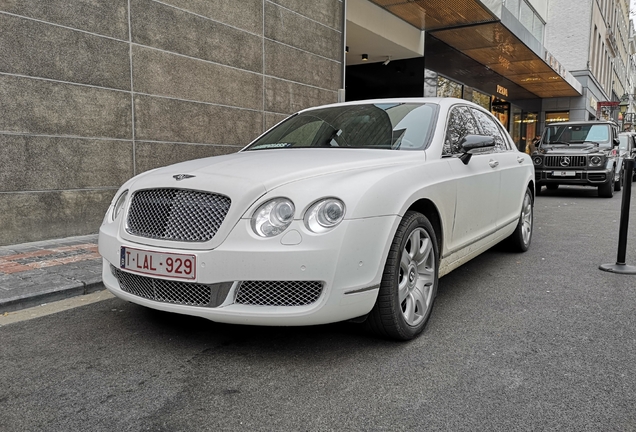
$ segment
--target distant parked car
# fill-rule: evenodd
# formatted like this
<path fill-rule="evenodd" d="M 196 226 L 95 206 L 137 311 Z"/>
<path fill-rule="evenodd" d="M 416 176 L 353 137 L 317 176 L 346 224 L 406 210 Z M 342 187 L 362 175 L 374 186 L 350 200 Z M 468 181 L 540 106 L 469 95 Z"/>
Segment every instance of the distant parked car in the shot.
<path fill-rule="evenodd" d="M 353 319 L 363 321 L 379 335 L 400 340 L 411 339 L 421 332 L 429 318 L 438 287 L 439 278 L 503 240 L 522 252 L 530 247 L 533 225 L 534 173 L 531 157 L 517 150 L 511 138 L 489 111 L 461 99 L 423 98 L 367 101 L 329 105 L 301 111 L 275 126 L 238 153 L 186 162 L 143 173 L 126 182 L 115 195 L 99 233 L 99 251 L 103 258 L 103 282 L 117 297 L 152 308 L 202 317 L 225 323 L 285 326 L 321 324 Z"/>
<path fill-rule="evenodd" d="M 619 142 L 617 125 L 613 122 L 599 121 L 587 121 L 583 122 L 560 122 L 547 125 L 532 157 L 535 169 L 536 187 L 536 194 L 540 194 L 542 186 L 552 189 L 556 189 L 563 184 L 598 187 L 598 196 L 612 198 L 614 191 L 620 191 L 622 184 L 621 171 L 622 167 L 618 162 L 618 154 L 617 150 Z"/>
<path fill-rule="evenodd" d="M 624 166 L 623 162 L 625 158 L 629 158 L 634 159 L 636 156 L 636 132 L 624 132 L 619 134 L 619 161 L 618 163 L 621 167 L 621 173 L 624 179 Z M 633 173 L 632 181 L 636 181 L 636 172 Z"/>

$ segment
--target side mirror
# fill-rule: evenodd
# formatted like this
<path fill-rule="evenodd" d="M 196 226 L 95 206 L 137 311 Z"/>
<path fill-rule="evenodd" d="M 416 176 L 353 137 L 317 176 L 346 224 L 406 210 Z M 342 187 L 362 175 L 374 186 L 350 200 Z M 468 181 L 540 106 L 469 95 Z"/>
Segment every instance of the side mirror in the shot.
<path fill-rule="evenodd" d="M 480 149 L 491 148 L 495 146 L 495 141 L 494 137 L 490 136 L 469 134 L 463 137 L 459 143 L 459 145 L 463 153 L 460 158 L 466 166 L 470 160 L 472 156 L 471 150 Z"/>
<path fill-rule="evenodd" d="M 613 141 L 614 144 L 613 147 L 618 147 L 620 144 L 620 140 L 618 138 L 614 138 Z"/>

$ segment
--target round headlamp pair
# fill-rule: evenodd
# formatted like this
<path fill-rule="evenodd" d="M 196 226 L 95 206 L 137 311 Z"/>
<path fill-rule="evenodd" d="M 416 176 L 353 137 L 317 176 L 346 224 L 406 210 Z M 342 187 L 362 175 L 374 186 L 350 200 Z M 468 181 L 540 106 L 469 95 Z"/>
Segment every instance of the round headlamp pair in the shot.
<path fill-rule="evenodd" d="M 252 228 L 256 234 L 262 237 L 273 237 L 285 231 L 293 221 L 295 212 L 295 207 L 292 201 L 286 198 L 275 198 L 263 204 L 256 210 L 251 219 L 251 224 Z M 335 198 L 326 198 L 316 202 L 309 208 L 305 214 L 304 219 L 305 226 L 311 231 L 317 233 L 323 233 L 335 227 L 344 219 L 345 207 L 343 202 Z"/>

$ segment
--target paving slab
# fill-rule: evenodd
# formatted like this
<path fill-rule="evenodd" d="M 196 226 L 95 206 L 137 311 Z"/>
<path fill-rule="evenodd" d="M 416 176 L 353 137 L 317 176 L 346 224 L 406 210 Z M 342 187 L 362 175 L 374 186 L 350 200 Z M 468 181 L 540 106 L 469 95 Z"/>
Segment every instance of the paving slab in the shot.
<path fill-rule="evenodd" d="M 14 245 L 0 246 L 0 313 L 9 312 L 104 289 L 101 277 L 101 259 L 97 251 L 97 234 L 93 235 L 80 236 Z"/>

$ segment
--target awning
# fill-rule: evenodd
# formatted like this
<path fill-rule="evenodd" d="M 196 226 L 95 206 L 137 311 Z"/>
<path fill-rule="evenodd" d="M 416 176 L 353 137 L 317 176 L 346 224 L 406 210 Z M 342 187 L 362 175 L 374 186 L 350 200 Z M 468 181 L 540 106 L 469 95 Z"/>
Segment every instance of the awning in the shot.
<path fill-rule="evenodd" d="M 545 50 L 539 55 L 518 38 L 514 33 L 501 23 L 500 19 L 478 0 L 370 0 L 374 3 L 440 40 L 540 98 L 581 96 L 580 84 Z"/>

